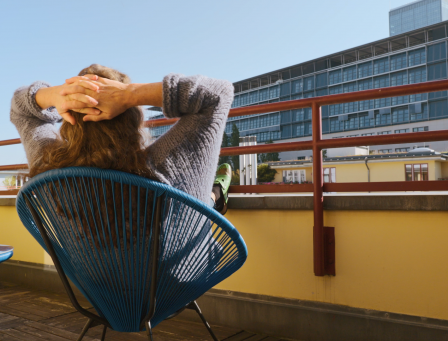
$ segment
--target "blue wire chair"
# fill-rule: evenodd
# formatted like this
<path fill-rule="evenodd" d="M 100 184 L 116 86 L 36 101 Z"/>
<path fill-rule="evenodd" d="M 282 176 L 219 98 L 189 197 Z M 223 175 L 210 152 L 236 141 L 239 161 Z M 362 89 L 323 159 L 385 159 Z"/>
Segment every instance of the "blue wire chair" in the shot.
<path fill-rule="evenodd" d="M 213 209 L 190 195 L 164 184 L 131 174 L 110 170 L 82 167 L 73 167 L 48 171 L 32 178 L 18 193 L 16 207 L 21 220 L 30 233 L 51 256 L 68 295 L 75 308 L 89 319 L 77 340 L 81 340 L 90 327 L 103 324 L 102 341 L 108 328 L 122 332 L 137 332 L 146 329 L 148 337 L 152 341 L 152 328 L 162 321 L 187 308 L 196 310 L 213 338 L 217 339 L 201 312 L 195 300 L 204 293 L 239 269 L 247 259 L 247 248 L 241 236 L 228 220 Z M 97 315 L 81 307 L 73 293 L 67 276 L 96 309 Z"/>
<path fill-rule="evenodd" d="M 12 257 L 13 253 L 13 247 L 5 245 L 0 245 L 0 263 L 1 263 L 7 260 Z"/>

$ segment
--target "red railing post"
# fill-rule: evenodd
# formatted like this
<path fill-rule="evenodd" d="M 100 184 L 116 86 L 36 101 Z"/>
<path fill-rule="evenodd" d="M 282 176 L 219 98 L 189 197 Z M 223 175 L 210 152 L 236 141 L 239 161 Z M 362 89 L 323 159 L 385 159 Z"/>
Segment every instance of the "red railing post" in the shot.
<path fill-rule="evenodd" d="M 322 151 L 318 144 L 322 140 L 321 117 L 321 107 L 316 103 L 312 103 L 312 126 L 313 148 L 313 169 L 314 219 L 313 235 L 314 257 L 314 272 L 316 276 L 325 276 L 324 253 L 324 238 L 323 205 L 323 182 L 322 159 Z"/>

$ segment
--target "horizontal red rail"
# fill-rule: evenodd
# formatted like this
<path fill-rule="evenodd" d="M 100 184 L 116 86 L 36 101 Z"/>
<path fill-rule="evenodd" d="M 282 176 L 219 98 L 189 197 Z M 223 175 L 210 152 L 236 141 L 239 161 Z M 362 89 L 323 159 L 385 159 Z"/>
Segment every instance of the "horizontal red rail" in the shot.
<path fill-rule="evenodd" d="M 20 138 L 15 138 L 17 139 L 13 139 L 0 141 L 0 146 L 11 145 L 18 144 L 22 143 L 21 142 Z"/>
<path fill-rule="evenodd" d="M 0 171 L 20 170 L 27 170 L 28 168 L 28 164 L 17 164 L 13 165 L 8 165 L 0 166 Z"/>
<path fill-rule="evenodd" d="M 314 102 L 319 106 L 326 105 L 360 101 L 399 96 L 422 93 L 442 91 L 448 89 L 448 80 L 440 80 L 434 81 L 407 85 L 369 90 L 347 93 L 323 96 L 304 99 L 286 101 L 266 104 L 243 107 L 231 109 L 229 113 L 229 117 L 245 116 L 249 115 L 296 109 L 311 107 Z M 149 127 L 154 127 L 170 125 L 175 123 L 178 119 L 167 119 L 163 118 L 159 119 L 146 121 L 145 125 Z"/>
<path fill-rule="evenodd" d="M 312 108 L 312 140 L 308 141 L 281 143 L 244 147 L 231 147 L 222 149 L 221 155 L 235 155 L 302 150 L 313 150 L 313 184 L 289 185 L 231 186 L 230 193 L 256 193 L 313 192 L 314 214 L 313 240 L 314 246 L 314 271 L 317 276 L 322 276 L 327 274 L 335 275 L 334 244 L 334 228 L 324 227 L 323 206 L 323 192 L 424 191 L 435 191 L 448 190 L 448 182 L 442 181 L 398 182 L 344 183 L 323 183 L 322 161 L 322 149 L 366 145 L 398 144 L 412 142 L 423 142 L 448 140 L 448 130 L 402 134 L 386 135 L 336 139 L 322 139 L 321 118 L 321 107 L 326 105 L 360 101 L 422 93 L 427 93 L 448 90 L 448 80 L 437 81 L 371 90 L 272 103 L 231 109 L 228 117 L 243 116 L 310 107 Z M 152 127 L 164 126 L 174 124 L 178 119 L 158 119 L 145 122 L 145 126 Z M 0 167 L 0 170 L 8 170 L 25 169 L 27 165 L 10 165 Z M 0 141 L 0 146 L 20 143 L 19 138 L 14 140 Z"/>

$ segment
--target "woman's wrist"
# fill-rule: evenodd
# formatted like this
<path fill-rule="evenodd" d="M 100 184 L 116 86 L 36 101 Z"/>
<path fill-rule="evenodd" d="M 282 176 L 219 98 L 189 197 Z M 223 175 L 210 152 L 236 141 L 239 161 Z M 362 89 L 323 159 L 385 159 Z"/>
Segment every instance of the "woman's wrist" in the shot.
<path fill-rule="evenodd" d="M 35 98 L 36 104 L 43 110 L 55 105 L 54 100 L 54 95 L 58 90 L 59 86 L 55 86 L 51 87 L 43 87 L 39 89 L 36 93 Z"/>
<path fill-rule="evenodd" d="M 141 84 L 137 83 L 133 83 L 128 85 L 125 91 L 125 102 L 129 108 L 130 107 L 144 105 L 149 105 L 163 107 L 162 84 L 161 82 L 159 83 L 143 83 Z"/>

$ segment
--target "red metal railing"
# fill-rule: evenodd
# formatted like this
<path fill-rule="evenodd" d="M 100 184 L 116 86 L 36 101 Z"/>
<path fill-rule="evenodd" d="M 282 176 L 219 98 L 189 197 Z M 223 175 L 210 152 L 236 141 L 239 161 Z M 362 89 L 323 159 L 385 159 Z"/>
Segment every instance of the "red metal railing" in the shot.
<path fill-rule="evenodd" d="M 313 192 L 314 198 L 314 228 L 313 232 L 314 240 L 314 271 L 316 276 L 335 275 L 334 256 L 334 238 L 331 234 L 333 229 L 324 227 L 323 210 L 323 192 L 414 191 L 429 191 L 448 190 L 448 181 L 396 182 L 340 183 L 323 183 L 322 161 L 322 149 L 368 145 L 378 145 L 438 141 L 448 140 L 448 130 L 398 134 L 332 139 L 322 139 L 321 118 L 321 107 L 326 105 L 368 100 L 391 97 L 448 90 L 448 80 L 437 81 L 348 93 L 274 103 L 231 109 L 228 117 L 242 116 L 310 107 L 312 107 L 312 140 L 306 141 L 268 144 L 243 147 L 228 147 L 221 150 L 223 156 L 304 150 L 313 150 L 313 184 L 275 185 L 231 186 L 230 193 L 268 193 L 291 192 Z M 178 119 L 158 119 L 144 122 L 146 126 L 154 127 L 174 124 Z M 11 165 L 7 166 L 0 166 L 0 170 L 13 170 L 26 168 L 28 165 Z M 20 143 L 19 138 L 14 140 L 0 141 L 0 146 Z"/>

